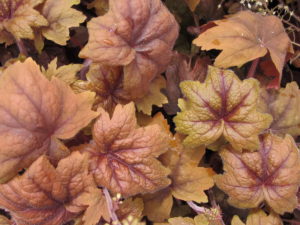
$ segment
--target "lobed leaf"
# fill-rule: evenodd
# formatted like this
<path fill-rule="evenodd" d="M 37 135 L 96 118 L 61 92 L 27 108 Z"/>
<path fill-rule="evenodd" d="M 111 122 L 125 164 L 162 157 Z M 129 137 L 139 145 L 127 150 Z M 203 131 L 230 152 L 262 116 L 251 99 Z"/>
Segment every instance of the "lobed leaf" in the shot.
<path fill-rule="evenodd" d="M 260 93 L 259 104 L 258 104 L 260 112 L 268 113 L 272 115 L 273 119 L 269 129 L 270 129 L 272 133 L 282 136 L 286 134 L 290 134 L 294 137 L 300 136 L 300 118 L 299 114 L 300 108 L 300 93 L 299 88 L 296 82 L 288 83 L 286 87 L 279 90 L 271 89 L 261 89 Z"/>
<path fill-rule="evenodd" d="M 287 134 L 284 139 L 272 134 L 267 134 L 261 138 L 260 146 L 257 152 L 246 152 L 241 153 L 237 152 L 230 146 L 224 147 L 220 153 L 223 161 L 225 173 L 217 176 L 215 180 L 218 187 L 229 195 L 229 203 L 236 207 L 243 208 L 251 208 L 258 207 L 260 203 L 264 201 L 277 213 L 282 214 L 285 212 L 292 212 L 297 205 L 297 198 L 296 194 L 300 184 L 300 158 L 299 151 L 292 137 Z"/>
<path fill-rule="evenodd" d="M 95 123 L 93 129 L 93 141 L 78 148 L 83 152 L 87 152 L 89 156 L 90 171 L 93 175 L 97 185 L 106 187 L 114 193 L 121 193 L 124 197 L 136 195 L 140 193 L 155 192 L 167 186 L 171 182 L 167 177 L 169 171 L 156 158 L 167 150 L 164 133 L 160 129 L 158 125 L 142 127 L 137 127 L 134 104 L 131 103 L 124 106 L 117 105 L 111 118 L 107 112 L 100 108 L 100 116 Z"/>
<path fill-rule="evenodd" d="M 124 88 L 129 91 L 133 97 L 144 95 L 148 90 L 148 85 L 157 75 L 165 70 L 170 60 L 172 49 L 178 34 L 178 26 L 174 17 L 167 9 L 160 0 L 109 0 L 110 9 L 106 15 L 92 19 L 88 24 L 89 36 L 89 40 L 87 44 L 81 51 L 79 56 L 83 58 L 89 58 L 95 62 L 112 66 L 124 66 Z"/>
<path fill-rule="evenodd" d="M 33 28 L 38 27 L 49 25 L 48 24 L 47 20 L 34 8 L 45 0 L 0 0 L 0 13 L 1 17 L 0 26 L 0 42 L 8 45 L 12 44 L 15 40 L 19 40 L 22 38 L 34 39 L 34 33 Z"/>
<path fill-rule="evenodd" d="M 164 124 L 165 122 L 161 114 L 157 114 L 154 118 L 151 124 L 159 124 L 166 133 L 169 138 L 165 140 L 169 143 L 169 150 L 159 158 L 163 165 L 171 170 L 169 177 L 171 180 L 171 184 L 163 190 L 152 194 L 148 194 L 143 196 L 145 207 L 144 212 L 151 221 L 160 222 L 170 217 L 171 208 L 173 204 L 173 200 L 172 196 L 178 199 L 186 201 L 195 201 L 201 203 L 209 201 L 204 191 L 209 189 L 214 185 L 213 178 L 212 178 L 215 174 L 211 168 L 197 167 L 205 152 L 204 145 L 197 149 L 184 148 L 181 143 L 183 138 L 177 134 L 174 136 L 170 134 L 169 127 Z"/>
<path fill-rule="evenodd" d="M 69 28 L 79 26 L 79 24 L 85 21 L 86 17 L 79 11 L 70 7 L 74 6 L 80 3 L 80 0 L 70 0 L 64 1 L 50 0 L 46 0 L 40 13 L 48 20 L 48 25 L 42 28 L 40 32 L 41 32 L 43 36 L 52 41 L 60 45 L 66 45 L 68 40 L 70 39 L 69 34 Z"/>
<path fill-rule="evenodd" d="M 239 217 L 235 215 L 232 220 L 231 223 L 231 225 L 283 225 L 283 224 L 280 218 L 276 213 L 272 212 L 268 215 L 263 211 L 259 209 L 253 209 L 255 210 L 251 210 L 251 211 L 247 218 L 246 224 L 241 221 Z"/>
<path fill-rule="evenodd" d="M 246 63 L 260 57 L 264 56 L 269 52 L 272 60 L 280 76 L 280 80 L 286 56 L 288 52 L 293 53 L 291 42 L 280 19 L 275 16 L 264 16 L 260 14 L 249 11 L 241 11 L 225 19 L 214 21 L 217 26 L 210 28 L 192 42 L 198 46 L 201 46 L 203 50 L 209 50 L 214 49 L 223 50 L 219 56 L 215 59 L 215 66 L 226 68 L 234 66 L 241 66 Z"/>
<path fill-rule="evenodd" d="M 0 190 L 0 206 L 9 211 L 12 217 L 13 221 L 19 225 L 26 225 L 30 224 L 41 225 L 59 225 L 68 221 L 78 215 L 87 207 L 78 200 L 80 196 L 89 190 L 94 184 L 88 174 L 87 158 L 78 152 L 76 152 L 66 158 L 61 160 L 56 169 L 53 167 L 45 156 L 38 158 L 22 176 L 16 177 L 6 184 L 2 184 Z"/>
<path fill-rule="evenodd" d="M 58 160 L 68 154 L 65 147 L 58 140 L 71 138 L 81 129 L 87 125 L 93 119 L 99 114 L 90 110 L 94 95 L 88 92 L 76 95 L 71 90 L 65 83 L 53 77 L 50 82 L 40 71 L 39 67 L 33 60 L 29 58 L 24 63 L 18 62 L 8 67 L 2 74 L 0 78 L 0 141 L 1 145 L 0 152 L 0 162 L 2 167 L 0 171 L 0 181 L 4 182 L 16 175 L 18 171 L 29 166 L 33 161 L 43 154 L 49 154 L 52 160 Z"/>
<path fill-rule="evenodd" d="M 188 135 L 183 143 L 187 146 L 194 147 L 212 144 L 223 136 L 237 151 L 242 151 L 242 149 L 255 150 L 259 143 L 258 136 L 264 129 L 268 128 L 272 120 L 270 115 L 261 113 L 257 111 L 257 103 L 259 87 L 257 80 L 249 79 L 242 81 L 230 70 L 224 70 L 213 67 L 209 67 L 207 78 L 204 83 L 193 81 L 185 81 L 180 84 L 181 89 L 185 98 L 179 102 L 179 106 L 183 112 L 178 113 L 174 120 L 178 132 Z"/>

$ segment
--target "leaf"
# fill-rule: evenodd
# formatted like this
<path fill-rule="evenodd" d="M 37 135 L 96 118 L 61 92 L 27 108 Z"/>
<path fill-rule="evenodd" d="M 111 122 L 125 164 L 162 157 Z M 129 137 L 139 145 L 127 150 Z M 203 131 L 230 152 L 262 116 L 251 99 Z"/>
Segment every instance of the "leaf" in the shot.
<path fill-rule="evenodd" d="M 257 207 L 260 203 L 264 201 L 277 213 L 282 214 L 285 212 L 292 212 L 297 205 L 297 198 L 296 194 L 300 184 L 300 161 L 299 152 L 292 137 L 288 135 L 283 139 L 270 133 L 261 138 L 260 146 L 257 152 L 246 152 L 240 153 L 233 150 L 231 146 L 224 147 L 220 154 L 222 158 L 225 172 L 223 175 L 218 175 L 215 180 L 218 187 L 229 195 L 229 203 L 238 208 L 252 208 Z"/>
<path fill-rule="evenodd" d="M 272 120 L 270 115 L 261 113 L 257 111 L 257 103 L 259 87 L 257 80 L 251 79 L 240 81 L 238 77 L 232 71 L 219 69 L 215 67 L 209 67 L 207 78 L 204 83 L 193 81 L 184 81 L 179 85 L 185 97 L 179 103 L 182 112 L 178 113 L 174 120 L 178 132 L 188 135 L 183 144 L 190 147 L 196 147 L 204 144 L 208 145 L 213 143 L 223 136 L 237 151 L 242 151 L 242 149 L 255 150 L 259 143 L 258 136 L 264 129 L 268 128 Z"/>
<path fill-rule="evenodd" d="M 66 156 L 69 152 L 61 152 L 56 149 L 57 145 L 63 145 L 57 143 L 59 139 L 68 139 L 73 137 L 79 130 L 88 125 L 90 121 L 99 114 L 90 110 L 94 95 L 88 92 L 77 95 L 75 95 L 67 85 L 63 82 L 54 77 L 49 82 L 40 71 L 38 65 L 30 58 L 23 63 L 17 62 L 7 68 L 2 74 L 0 78 L 0 141 L 1 145 L 0 156 L 0 162 L 1 166 L 0 175 L 0 181 L 5 182 L 14 176 L 20 170 L 27 167 L 42 154 L 49 154 L 52 160 L 60 160 L 52 157 L 56 155 Z"/>
<path fill-rule="evenodd" d="M 88 206 L 82 218 L 83 224 L 86 225 L 97 225 L 100 220 L 103 217 L 105 221 L 110 222 L 110 213 L 107 205 L 106 200 L 101 190 L 94 188 L 92 188 L 91 192 L 83 197 L 82 200 Z"/>
<path fill-rule="evenodd" d="M 88 81 L 84 81 L 78 80 L 72 85 L 73 89 L 77 92 L 88 91 L 86 90 L 92 91 L 96 93 L 96 97 L 94 103 L 94 108 L 96 109 L 100 106 L 111 114 L 112 114 L 117 104 L 128 104 L 132 99 L 129 95 L 127 91 L 123 87 L 123 72 L 121 67 L 115 67 L 105 66 L 98 64 L 92 64 L 86 76 Z"/>
<path fill-rule="evenodd" d="M 178 100 L 182 95 L 179 85 L 181 81 L 188 80 L 197 80 L 201 82 L 205 81 L 206 73 L 207 75 L 208 64 L 210 64 L 210 59 L 207 57 L 197 58 L 193 67 L 192 66 L 189 58 L 179 53 L 175 52 L 169 65 L 166 71 L 166 93 L 169 103 L 164 105 L 164 109 L 169 115 L 173 115 L 180 111 L 178 105 L 177 107 Z"/>
<path fill-rule="evenodd" d="M 165 95 L 161 93 L 161 89 L 165 88 L 166 87 L 166 83 L 165 79 L 161 76 L 159 76 L 153 80 L 150 84 L 149 91 L 142 99 L 136 100 L 136 104 L 138 111 L 140 111 L 148 115 L 151 115 L 152 110 L 152 106 L 155 105 L 161 107 L 165 104 L 169 102 L 168 101 Z"/>
<path fill-rule="evenodd" d="M 204 191 L 210 189 L 214 184 L 213 178 L 214 173 L 211 168 L 197 167 L 205 152 L 205 148 L 203 146 L 197 149 L 184 148 L 181 143 L 183 138 L 177 134 L 174 136 L 170 134 L 168 126 L 164 125 L 164 119 L 161 114 L 157 114 L 153 119 L 152 124 L 159 124 L 166 133 L 169 138 L 165 141 L 169 143 L 169 150 L 159 158 L 163 165 L 171 170 L 169 177 L 172 181 L 170 185 L 164 189 L 158 192 L 152 194 L 148 194 L 143 196 L 145 207 L 144 212 L 151 221 L 160 222 L 170 217 L 171 208 L 173 204 L 172 196 L 178 199 L 186 201 L 195 201 L 201 203 L 209 201 Z"/>
<path fill-rule="evenodd" d="M 22 38 L 33 39 L 34 37 L 33 28 L 43 26 L 49 25 L 47 21 L 37 10 L 33 9 L 44 0 L 16 0 L 2 1 L 0 2 L 0 12 L 1 16 L 0 29 L 0 42 L 9 45 L 13 43 L 14 39 L 18 40 Z"/>
<path fill-rule="evenodd" d="M 168 221 L 170 225 L 210 225 L 210 224 L 207 220 L 203 214 L 201 215 L 202 214 L 198 215 L 194 218 L 195 219 L 188 217 L 178 217 L 170 218 Z M 212 223 L 211 225 L 213 225 Z"/>
<path fill-rule="evenodd" d="M 65 45 L 69 39 L 69 28 L 74 27 L 78 27 L 80 23 L 84 22 L 86 18 L 81 12 L 72 8 L 71 7 L 80 3 L 80 0 L 70 0 L 64 1 L 50 0 L 46 0 L 41 11 L 42 15 L 46 18 L 49 24 L 41 29 L 41 32 L 44 37 L 60 45 Z"/>
<path fill-rule="evenodd" d="M 195 11 L 196 8 L 200 2 L 200 0 L 185 0 L 186 3 L 189 7 L 192 12 Z"/>
<path fill-rule="evenodd" d="M 116 212 L 117 215 L 119 220 L 122 221 L 131 217 L 135 218 L 140 219 L 143 217 L 143 212 L 144 206 L 142 198 L 138 198 L 132 199 L 134 198 L 128 198 L 120 205 L 118 210 Z"/>
<path fill-rule="evenodd" d="M 159 191 L 151 194 L 147 194 L 143 196 L 144 206 L 144 213 L 150 221 L 157 222 L 162 222 L 166 219 L 170 218 L 171 211 L 173 204 L 173 199 L 172 195 L 171 190 L 170 188 L 166 188 L 164 189 Z"/>
<path fill-rule="evenodd" d="M 167 150 L 165 140 L 165 136 L 158 125 L 142 127 L 137 127 L 134 104 L 131 103 L 124 106 L 117 105 L 111 118 L 107 112 L 100 108 L 100 116 L 95 123 L 93 129 L 93 141 L 86 145 L 82 145 L 79 149 L 83 152 L 87 152 L 89 156 L 90 171 L 93 175 L 98 186 L 102 186 L 107 188 L 114 193 L 120 193 L 125 197 L 132 196 L 140 193 L 155 192 L 167 186 L 170 182 L 167 177 L 169 170 L 162 166 L 156 158 Z"/>
<path fill-rule="evenodd" d="M 231 223 L 231 225 L 283 225 L 283 224 L 279 216 L 276 214 L 272 212 L 268 215 L 263 211 L 259 209 L 253 209 L 255 210 L 251 210 L 251 211 L 247 218 L 246 224 L 241 221 L 238 216 L 235 215 L 232 220 Z"/>
<path fill-rule="evenodd" d="M 87 8 L 90 9 L 95 8 L 96 14 L 99 16 L 103 15 L 108 11 L 109 7 L 108 0 L 93 0 L 92 2 L 87 4 Z"/>
<path fill-rule="evenodd" d="M 0 192 L 0 206 L 9 211 L 15 223 L 19 225 L 24 225 L 33 224 L 37 225 L 41 224 L 46 225 L 62 224 L 73 218 L 80 213 L 85 210 L 86 206 L 81 204 L 77 199 L 89 189 L 93 183 L 91 177 L 88 176 L 88 171 L 87 158 L 78 152 L 74 152 L 72 155 L 60 161 L 56 169 L 51 165 L 46 156 L 42 156 L 36 160 L 22 176 L 16 177 L 8 183 L 1 185 Z"/>
<path fill-rule="evenodd" d="M 76 75 L 82 67 L 82 65 L 80 64 L 73 64 L 65 65 L 58 67 L 57 62 L 57 57 L 50 62 L 47 69 L 42 69 L 42 71 L 46 77 L 47 77 L 50 81 L 52 77 L 56 77 L 70 85 L 70 84 L 74 83 L 77 79 Z"/>
<path fill-rule="evenodd" d="M 261 89 L 260 94 L 259 103 L 258 105 L 261 112 L 267 113 L 271 114 L 273 118 L 273 122 L 271 123 L 270 128 L 271 132 L 280 136 L 283 136 L 288 133 L 294 137 L 300 136 L 300 118 L 299 114 L 300 108 L 300 92 L 298 86 L 296 82 L 292 82 L 288 83 L 286 87 L 279 90 L 271 89 Z"/>
<path fill-rule="evenodd" d="M 160 0 L 109 0 L 110 9 L 106 15 L 92 19 L 88 24 L 89 36 L 89 40 L 87 44 L 81 51 L 79 56 L 83 58 L 88 58 L 95 62 L 112 66 L 124 66 L 124 88 L 131 92 L 132 97 L 143 96 L 148 90 L 148 85 L 157 75 L 165 70 L 171 58 L 171 51 L 178 35 L 178 26 L 173 16 L 162 3 Z"/>
<path fill-rule="evenodd" d="M 263 16 L 260 14 L 249 11 L 241 11 L 225 19 L 214 21 L 214 23 L 218 25 L 201 34 L 198 38 L 192 42 L 204 50 L 209 50 L 214 49 L 223 50 L 219 56 L 215 59 L 215 66 L 226 68 L 234 66 L 241 66 L 248 62 L 265 55 L 269 52 L 277 70 L 281 75 L 285 60 L 285 58 L 288 52 L 293 53 L 291 42 L 279 18 L 275 16 Z"/>
<path fill-rule="evenodd" d="M 0 225 L 12 225 L 12 223 L 7 217 L 0 215 Z"/>

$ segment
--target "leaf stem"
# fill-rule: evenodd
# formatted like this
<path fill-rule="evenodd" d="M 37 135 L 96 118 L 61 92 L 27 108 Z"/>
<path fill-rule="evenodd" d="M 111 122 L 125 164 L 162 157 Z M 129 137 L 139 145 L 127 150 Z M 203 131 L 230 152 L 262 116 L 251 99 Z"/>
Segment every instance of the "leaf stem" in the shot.
<path fill-rule="evenodd" d="M 260 58 L 255 58 L 257 59 L 253 60 L 247 75 L 247 79 L 248 78 L 254 77 L 256 69 L 257 69 L 257 66 Z"/>
<path fill-rule="evenodd" d="M 83 62 L 83 67 L 81 69 L 79 73 L 80 77 L 80 79 L 85 80 L 86 80 L 86 76 L 85 76 L 89 68 L 93 61 L 90 59 L 85 59 L 84 64 Z"/>
<path fill-rule="evenodd" d="M 115 212 L 115 210 L 113 206 L 113 202 L 111 197 L 107 188 L 104 187 L 103 190 L 103 192 L 105 196 L 107 205 L 109 210 L 110 216 L 112 220 L 113 224 L 117 225 L 121 225 L 121 223 L 120 223 L 118 218 Z"/>
<path fill-rule="evenodd" d="M 207 209 L 205 207 L 201 207 L 197 205 L 192 201 L 187 201 L 187 204 L 198 214 L 203 214 L 207 212 Z"/>
<path fill-rule="evenodd" d="M 21 40 L 23 39 L 16 39 L 16 43 L 20 53 L 21 54 L 27 57 L 28 55 L 28 53 L 23 41 Z"/>

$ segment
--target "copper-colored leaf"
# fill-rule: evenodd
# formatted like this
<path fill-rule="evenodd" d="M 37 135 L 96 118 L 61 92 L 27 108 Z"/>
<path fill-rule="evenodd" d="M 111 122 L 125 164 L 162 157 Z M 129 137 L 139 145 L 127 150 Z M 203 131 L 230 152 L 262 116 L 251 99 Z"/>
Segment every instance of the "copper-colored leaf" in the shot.
<path fill-rule="evenodd" d="M 120 193 L 124 196 L 131 196 L 140 193 L 154 192 L 167 186 L 171 182 L 167 177 L 169 172 L 156 158 L 167 150 L 167 144 L 165 141 L 165 136 L 158 125 L 152 125 L 138 128 L 136 121 L 134 104 L 131 103 L 124 106 L 117 105 L 111 118 L 108 113 L 101 109 L 100 110 L 101 115 L 96 122 L 93 129 L 93 141 L 89 144 L 81 146 L 81 150 L 88 153 L 90 157 L 89 162 L 90 166 L 90 170 L 93 175 L 97 185 L 106 187 L 114 193 Z"/>
<path fill-rule="evenodd" d="M 88 91 L 86 90 L 92 91 L 96 93 L 96 98 L 94 102 L 94 108 L 101 107 L 107 111 L 112 114 L 117 104 L 126 104 L 133 100 L 128 94 L 128 93 L 123 87 L 123 72 L 121 67 L 115 67 L 105 66 L 98 64 L 92 64 L 87 74 L 87 81 L 83 81 L 79 80 L 75 82 L 71 87 L 77 92 Z"/>
<path fill-rule="evenodd" d="M 197 58 L 193 67 L 191 67 L 191 60 L 183 55 L 175 52 L 170 63 L 167 68 L 166 73 L 166 77 L 167 81 L 166 86 L 166 93 L 169 103 L 164 105 L 164 109 L 165 109 L 167 113 L 173 115 L 180 111 L 178 105 L 177 107 L 178 100 L 182 95 L 179 85 L 181 81 L 188 80 L 196 80 L 202 82 L 204 81 L 207 73 L 208 66 L 210 63 L 210 59 L 207 57 L 201 58 Z"/>
<path fill-rule="evenodd" d="M 79 26 L 79 24 L 83 22 L 86 18 L 82 13 L 77 10 L 73 9 L 72 6 L 80 3 L 80 0 L 68 0 L 64 1 L 50 0 L 46 0 L 40 13 L 46 18 L 48 22 L 48 26 L 43 27 L 41 30 L 42 35 L 48 39 L 53 41 L 58 44 L 62 45 L 66 45 L 66 43 L 69 39 L 69 28 Z"/>
<path fill-rule="evenodd" d="M 182 137 L 177 134 L 174 136 L 169 134 L 169 127 L 163 124 L 166 122 L 161 114 L 157 114 L 151 123 L 154 124 L 159 124 L 166 133 L 168 137 L 165 141 L 169 143 L 169 151 L 160 156 L 160 160 L 163 164 L 165 166 L 171 170 L 169 177 L 171 179 L 171 183 L 169 186 L 162 190 L 153 194 L 148 194 L 143 196 L 145 205 L 145 213 L 150 220 L 157 222 L 161 222 L 168 218 L 169 218 L 171 209 L 173 202 L 172 196 L 178 199 L 186 201 L 195 201 L 200 203 L 209 201 L 204 191 L 209 189 L 214 185 L 213 178 L 214 172 L 209 168 L 197 167 L 205 152 L 204 146 L 197 149 L 186 148 L 182 146 Z"/>
<path fill-rule="evenodd" d="M 231 225 L 283 225 L 283 224 L 280 218 L 277 214 L 272 212 L 268 215 L 263 211 L 259 209 L 255 209 L 251 211 L 247 218 L 246 224 L 241 221 L 239 217 L 235 215 L 232 220 L 231 223 Z"/>
<path fill-rule="evenodd" d="M 0 225 L 12 225 L 11 219 L 10 221 L 7 217 L 0 215 Z"/>
<path fill-rule="evenodd" d="M 108 0 L 93 0 L 92 2 L 87 4 L 87 8 L 90 9 L 94 8 L 96 12 L 96 13 L 98 16 L 103 15 L 108 11 L 109 7 Z"/>
<path fill-rule="evenodd" d="M 184 144 L 190 147 L 196 147 L 204 144 L 207 145 L 214 143 L 222 136 L 233 145 L 235 149 L 241 151 L 242 149 L 255 150 L 259 145 L 258 134 L 268 127 L 272 120 L 270 115 L 261 113 L 257 111 L 257 101 L 259 88 L 257 80 L 253 79 L 249 79 L 242 81 L 230 70 L 224 70 L 213 67 L 209 67 L 208 75 L 204 83 L 193 81 L 185 81 L 180 84 L 181 89 L 186 99 L 178 102 L 182 112 L 178 113 L 174 120 L 176 124 L 176 130 L 181 133 L 189 135 L 184 141 Z"/>
<path fill-rule="evenodd" d="M 199 35 L 199 37 L 194 40 L 194 44 L 201 46 L 203 50 L 218 49 L 223 51 L 216 59 L 215 64 L 216 66 L 225 68 L 233 66 L 240 66 L 248 62 L 265 55 L 269 52 L 278 72 L 281 74 L 285 62 L 285 58 L 288 52 L 293 52 L 291 42 L 282 24 L 281 19 L 275 16 L 263 16 L 260 14 L 249 11 L 241 11 L 223 20 L 214 21 L 218 26 L 214 27 Z"/>
<path fill-rule="evenodd" d="M 137 198 L 133 199 L 134 198 L 128 198 L 121 204 L 120 204 L 119 208 L 116 212 L 117 215 L 119 220 L 122 221 L 130 217 L 141 219 L 142 218 L 144 206 L 143 201 L 141 198 Z"/>
<path fill-rule="evenodd" d="M 47 21 L 38 11 L 34 9 L 37 5 L 43 2 L 43 0 L 0 0 L 0 12 L 1 16 L 0 29 L 0 42 L 8 45 L 13 43 L 14 39 L 20 40 L 18 39 L 24 38 L 33 39 L 34 35 L 33 28 L 43 26 L 49 25 Z"/>
<path fill-rule="evenodd" d="M 110 0 L 109 3 L 110 8 L 108 13 L 100 17 L 94 18 L 88 23 L 89 35 L 89 39 L 88 43 L 80 53 L 80 57 L 89 58 L 96 62 L 113 66 L 120 65 L 124 65 L 124 86 L 126 90 L 130 90 L 133 96 L 137 96 L 147 93 L 148 85 L 154 77 L 165 70 L 171 58 L 171 51 L 178 34 L 178 26 L 173 16 L 162 3 L 160 0 Z"/>
<path fill-rule="evenodd" d="M 55 58 L 48 64 L 48 68 L 46 69 L 42 69 L 43 72 L 46 77 L 47 77 L 50 81 L 52 77 L 56 77 L 64 81 L 69 85 L 75 82 L 77 79 L 76 75 L 78 71 L 82 68 L 82 65 L 80 64 L 73 64 L 65 65 L 58 67 L 57 62 L 57 58 Z"/>
<path fill-rule="evenodd" d="M 195 11 L 196 8 L 200 2 L 200 0 L 185 0 L 185 1 L 189 7 L 191 11 Z"/>
<path fill-rule="evenodd" d="M 93 185 L 92 178 L 88 176 L 88 171 L 87 158 L 78 152 L 74 152 L 72 155 L 60 161 L 56 169 L 51 165 L 45 155 L 38 158 L 22 176 L 16 177 L 8 183 L 0 186 L 0 206 L 9 211 L 14 221 L 19 225 L 26 225 L 30 224 L 41 225 L 60 225 L 68 221 L 83 211 L 87 207 L 77 200 L 84 193 Z"/>
<path fill-rule="evenodd" d="M 50 81 L 41 73 L 37 64 L 32 59 L 28 59 L 23 63 L 18 62 L 8 67 L 2 74 L 0 78 L 0 141 L 1 145 L 0 152 L 0 162 L 1 166 L 0 175 L 0 181 L 4 182 L 11 178 L 21 169 L 28 166 L 42 154 L 59 155 L 65 156 L 68 152 L 62 153 L 58 153 L 54 146 L 58 146 L 57 139 L 66 139 L 71 138 L 80 130 L 99 114 L 90 110 L 94 95 L 88 92 L 77 95 L 76 96 L 65 83 L 55 78 Z"/>
<path fill-rule="evenodd" d="M 229 202 L 233 205 L 240 208 L 252 208 L 257 207 L 260 203 L 264 201 L 276 212 L 280 214 L 293 211 L 297 204 L 297 198 L 296 194 L 300 184 L 300 154 L 292 137 L 288 135 L 283 139 L 270 133 L 261 138 L 260 146 L 257 152 L 247 152 L 239 153 L 233 150 L 231 146 L 225 147 L 220 153 L 223 160 L 225 173 L 216 177 L 216 184 L 229 195 Z"/>
<path fill-rule="evenodd" d="M 160 91 L 166 87 L 166 83 L 165 79 L 161 76 L 156 77 L 151 83 L 149 87 L 149 92 L 142 98 L 135 101 L 138 111 L 140 111 L 148 115 L 151 115 L 152 111 L 152 106 L 155 105 L 161 107 L 165 104 L 168 103 L 167 97 L 163 94 Z"/>
<path fill-rule="evenodd" d="M 293 83 L 288 83 L 286 87 L 279 90 L 271 89 L 261 89 L 259 101 L 259 111 L 271 114 L 273 118 L 273 121 L 270 126 L 270 130 L 275 134 L 283 136 L 288 133 L 296 138 L 300 133 L 300 91 L 298 86 L 296 82 L 291 82 Z"/>
<path fill-rule="evenodd" d="M 89 205 L 88 206 L 82 218 L 83 224 L 86 225 L 97 225 L 100 220 L 103 217 L 105 221 L 110 222 L 110 212 L 108 208 L 106 200 L 101 190 L 95 188 L 91 188 L 90 193 L 88 193 L 81 197 L 81 201 L 87 205 Z"/>

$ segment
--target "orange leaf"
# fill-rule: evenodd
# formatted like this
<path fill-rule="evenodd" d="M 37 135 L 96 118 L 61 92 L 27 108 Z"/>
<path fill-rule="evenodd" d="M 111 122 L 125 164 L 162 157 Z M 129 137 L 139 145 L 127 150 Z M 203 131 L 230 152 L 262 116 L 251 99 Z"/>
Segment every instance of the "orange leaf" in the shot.
<path fill-rule="evenodd" d="M 47 20 L 36 10 L 34 8 L 45 0 L 2 0 L 0 3 L 0 12 L 1 16 L 0 29 L 0 43 L 6 43 L 7 46 L 13 43 L 14 39 L 18 40 L 24 38 L 33 39 L 34 35 L 33 28 L 43 26 L 49 25 L 48 24 Z"/>
<path fill-rule="evenodd" d="M 272 212 L 268 215 L 263 211 L 259 209 L 253 209 L 255 210 L 251 210 L 251 211 L 247 218 L 246 224 L 241 221 L 238 216 L 234 216 L 231 222 L 231 225 L 283 225 L 283 224 L 280 218 L 276 213 Z"/>
<path fill-rule="evenodd" d="M 92 178 L 88 176 L 88 169 L 87 158 L 78 152 L 74 152 L 72 155 L 60 161 L 56 169 L 51 165 L 45 155 L 38 158 L 22 176 L 16 177 L 8 183 L 0 186 L 0 206 L 9 211 L 14 221 L 19 225 L 37 224 L 50 225 L 59 225 L 70 220 L 87 208 L 80 200 L 80 195 L 88 191 L 88 189 L 94 185 Z"/>
<path fill-rule="evenodd" d="M 54 147 L 59 145 L 57 139 L 65 139 L 72 138 L 77 132 L 88 124 L 88 123 L 99 114 L 90 110 L 94 95 L 87 92 L 77 95 L 74 94 L 71 90 L 64 82 L 54 78 L 50 81 L 41 73 L 38 66 L 33 60 L 29 58 L 23 63 L 18 62 L 12 65 L 3 72 L 0 78 L 0 142 L 1 144 L 0 157 L 1 168 L 0 173 L 0 181 L 4 182 L 11 178 L 21 169 L 28 166 L 42 154 L 49 154 L 53 160 L 55 155 L 64 157 L 69 151 L 60 152 Z"/>
<path fill-rule="evenodd" d="M 93 140 L 90 144 L 82 145 L 79 149 L 89 154 L 89 158 L 90 170 L 98 186 L 104 186 L 114 193 L 120 193 L 124 196 L 131 196 L 140 193 L 154 192 L 167 186 L 170 182 L 167 176 L 169 172 L 156 158 L 167 150 L 167 144 L 165 141 L 165 136 L 158 125 L 154 125 L 137 128 L 134 103 L 131 103 L 124 106 L 117 105 L 111 119 L 108 113 L 100 108 L 100 116 L 94 125 L 93 132 Z"/>
<path fill-rule="evenodd" d="M 291 82 L 293 83 L 288 83 L 286 87 L 278 90 L 270 89 L 260 89 L 259 108 L 261 112 L 262 112 L 271 114 L 273 118 L 273 122 L 271 123 L 270 128 L 271 132 L 280 136 L 284 136 L 285 134 L 289 134 L 295 137 L 300 136 L 300 118 L 299 114 L 300 110 L 300 91 L 298 86 L 296 82 Z"/>
<path fill-rule="evenodd" d="M 147 92 L 148 85 L 154 77 L 165 70 L 171 58 L 171 51 L 178 35 L 178 26 L 174 17 L 167 9 L 160 0 L 109 0 L 110 9 L 108 13 L 100 17 L 94 18 L 88 23 L 89 37 L 88 44 L 84 47 L 80 53 L 80 57 L 89 58 L 96 62 L 113 66 L 118 65 L 124 66 L 124 88 L 131 91 L 131 94 L 136 97 Z"/>
<path fill-rule="evenodd" d="M 221 54 L 215 59 L 215 66 L 226 68 L 234 66 L 240 66 L 248 62 L 265 55 L 269 52 L 279 74 L 281 74 L 285 62 L 285 58 L 288 52 L 293 53 L 291 42 L 279 18 L 275 16 L 265 16 L 249 11 L 241 11 L 231 16 L 226 19 L 214 21 L 218 26 L 214 27 L 199 35 L 199 37 L 192 42 L 200 47 L 204 50 L 216 49 L 223 50 Z"/>
<path fill-rule="evenodd" d="M 300 154 L 292 137 L 288 135 L 283 139 L 270 133 L 261 138 L 260 146 L 257 152 L 248 152 L 238 153 L 229 145 L 223 149 L 220 153 L 223 160 L 225 173 L 216 177 L 216 182 L 217 186 L 229 195 L 229 203 L 240 208 L 253 208 L 259 206 L 260 203 L 264 201 L 277 213 L 282 214 L 285 212 L 292 212 L 297 205 L 297 198 L 296 194 L 300 184 Z"/>

